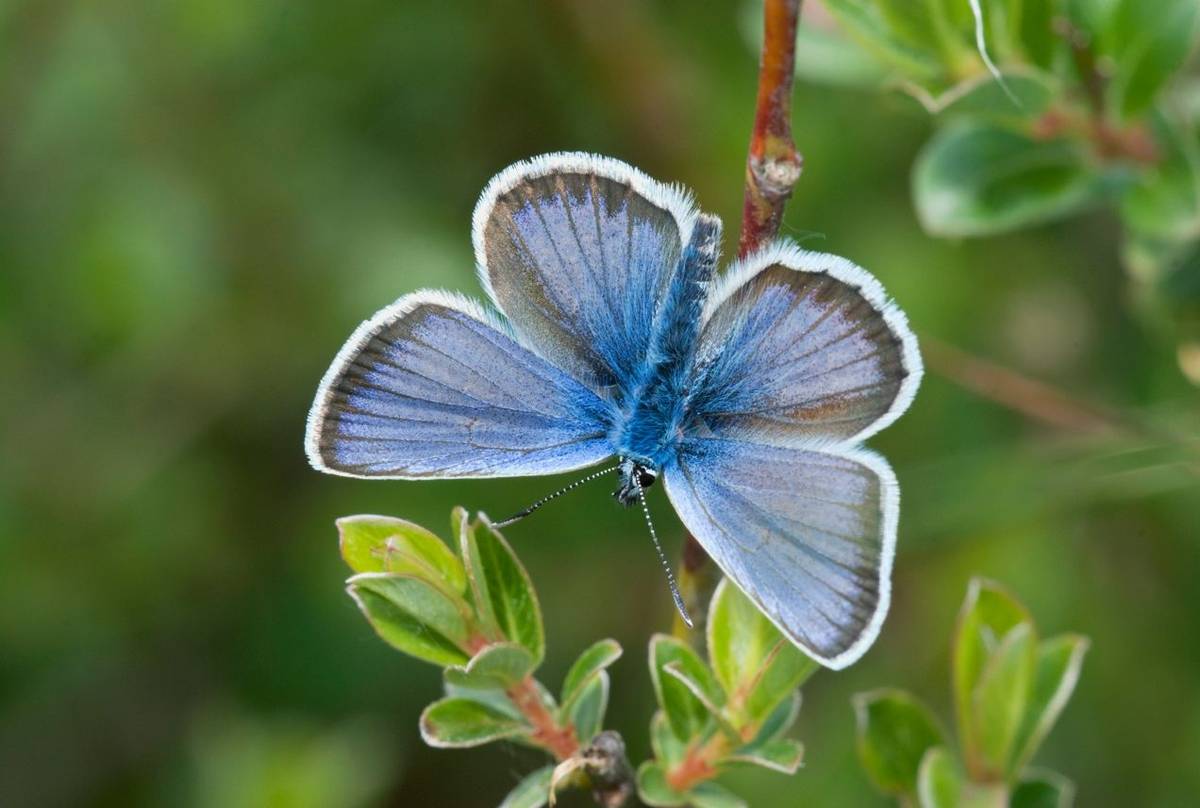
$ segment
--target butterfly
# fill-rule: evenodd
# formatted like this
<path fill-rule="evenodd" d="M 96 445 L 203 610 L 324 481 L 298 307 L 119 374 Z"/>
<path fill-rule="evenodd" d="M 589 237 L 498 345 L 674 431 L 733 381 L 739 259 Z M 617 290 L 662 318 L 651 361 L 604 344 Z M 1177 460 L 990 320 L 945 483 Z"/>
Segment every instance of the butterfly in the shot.
<path fill-rule="evenodd" d="M 923 370 L 917 344 L 905 318 L 872 275 L 845 259 L 777 241 L 717 273 L 722 222 L 698 209 L 686 189 L 658 182 L 619 160 L 582 153 L 555 153 L 514 164 L 489 181 L 473 213 L 473 239 L 478 275 L 491 307 L 445 291 L 419 291 L 403 296 L 355 329 L 321 381 L 306 426 L 306 452 L 315 469 L 351 477 L 405 479 L 506 477 L 568 473 L 615 458 L 618 501 L 646 506 L 644 490 L 661 478 L 675 512 L 717 565 L 796 645 L 828 668 L 842 668 L 856 661 L 875 640 L 887 611 L 899 508 L 899 488 L 888 462 L 860 444 L 902 415 L 914 397 Z"/>

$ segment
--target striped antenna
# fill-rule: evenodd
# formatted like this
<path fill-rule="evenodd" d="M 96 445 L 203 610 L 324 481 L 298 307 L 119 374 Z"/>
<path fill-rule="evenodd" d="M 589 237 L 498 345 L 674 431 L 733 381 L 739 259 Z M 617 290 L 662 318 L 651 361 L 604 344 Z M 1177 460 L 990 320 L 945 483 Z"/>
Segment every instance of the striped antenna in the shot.
<path fill-rule="evenodd" d="M 620 467 L 619 465 L 595 472 L 581 479 L 571 483 L 561 489 L 538 500 L 523 510 L 506 519 L 492 525 L 497 529 L 506 527 L 528 516 L 549 502 L 571 491 L 579 486 L 610 473 L 618 471 Z"/>
<path fill-rule="evenodd" d="M 646 500 L 644 488 L 636 472 L 631 476 L 637 487 L 644 515 L 657 553 L 666 575 L 674 603 L 683 621 L 688 628 L 693 628 L 693 623 L 686 609 L 672 570 L 659 542 Z"/>

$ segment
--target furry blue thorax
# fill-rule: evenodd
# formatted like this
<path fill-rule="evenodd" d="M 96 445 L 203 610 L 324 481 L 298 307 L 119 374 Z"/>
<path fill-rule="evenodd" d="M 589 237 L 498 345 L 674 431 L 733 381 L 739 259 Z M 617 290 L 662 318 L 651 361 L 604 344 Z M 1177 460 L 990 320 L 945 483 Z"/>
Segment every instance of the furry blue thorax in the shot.
<path fill-rule="evenodd" d="M 721 223 L 716 217 L 701 213 L 664 297 L 657 307 L 650 348 L 629 389 L 629 395 L 622 404 L 611 434 L 615 454 L 650 469 L 659 469 L 669 461 L 687 416 L 687 388 L 705 302 L 719 256 Z"/>

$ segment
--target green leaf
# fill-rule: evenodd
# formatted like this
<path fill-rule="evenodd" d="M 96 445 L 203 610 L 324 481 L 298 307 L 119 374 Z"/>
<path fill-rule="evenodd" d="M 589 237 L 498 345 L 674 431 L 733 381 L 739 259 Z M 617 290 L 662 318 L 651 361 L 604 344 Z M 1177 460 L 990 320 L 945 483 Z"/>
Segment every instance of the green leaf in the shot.
<path fill-rule="evenodd" d="M 602 728 L 609 697 L 610 681 L 607 671 L 600 670 L 593 674 L 570 703 L 563 706 L 564 717 L 576 728 L 576 736 L 581 744 L 587 744 Z"/>
<path fill-rule="evenodd" d="M 957 762 L 945 746 L 935 746 L 928 749 L 922 757 L 918 771 L 917 786 L 918 805 L 922 808 L 960 808 L 960 795 L 963 790 L 963 775 Z"/>
<path fill-rule="evenodd" d="M 516 684 L 532 672 L 534 665 L 532 657 L 525 647 L 512 643 L 496 643 L 485 646 L 464 666 L 452 666 L 447 668 L 444 675 L 447 683 L 460 687 L 478 690 L 496 689 L 503 690 Z"/>
<path fill-rule="evenodd" d="M 1200 237 L 1200 148 L 1193 125 L 1157 114 L 1152 121 L 1155 139 L 1163 158 L 1157 163 L 1144 167 L 1122 197 L 1121 210 L 1123 223 L 1140 238 L 1148 238 L 1177 243 Z"/>
<path fill-rule="evenodd" d="M 802 762 L 804 749 L 803 744 L 795 740 L 786 738 L 779 738 L 761 743 L 747 745 L 725 759 L 731 762 L 740 762 L 770 769 L 788 774 L 795 774 Z"/>
<path fill-rule="evenodd" d="M 595 674 L 613 664 L 622 654 L 622 649 L 616 641 L 611 639 L 605 639 L 595 643 L 583 652 L 572 665 L 564 680 L 560 700 L 565 709 L 574 700 Z"/>
<path fill-rule="evenodd" d="M 1010 808 L 1069 808 L 1073 805 L 1075 788 L 1071 781 L 1055 772 L 1045 771 L 1034 771 L 1026 774 L 1013 790 L 1009 804 Z"/>
<path fill-rule="evenodd" d="M 713 781 L 705 781 L 696 785 L 689 793 L 689 801 L 693 808 L 747 808 L 747 803 L 724 787 Z"/>
<path fill-rule="evenodd" d="M 967 117 L 1015 126 L 1027 125 L 1045 113 L 1061 91 L 1056 80 L 1048 74 L 1028 69 L 1007 70 L 1002 73 L 1003 84 L 988 73 L 977 76 L 960 83 L 939 97 L 937 111 L 943 118 Z"/>
<path fill-rule="evenodd" d="M 972 754 L 972 741 L 974 737 L 972 697 L 988 658 L 1003 636 L 1019 623 L 1032 623 L 1032 617 L 1022 605 L 997 583 L 976 577 L 969 583 L 967 595 L 958 615 L 952 655 L 952 674 L 956 713 L 959 725 L 959 735 L 965 744 L 968 757 Z"/>
<path fill-rule="evenodd" d="M 1114 13 L 1106 48 L 1117 67 L 1108 88 L 1111 106 L 1127 119 L 1136 117 L 1150 108 L 1164 84 L 1183 64 L 1194 43 L 1199 5 L 1194 0 L 1120 0 Z"/>
<path fill-rule="evenodd" d="M 725 700 L 725 694 L 710 668 L 695 654 L 682 656 L 664 665 L 664 672 L 680 681 L 712 712 L 719 712 Z"/>
<path fill-rule="evenodd" d="M 1077 635 L 1062 635 L 1044 641 L 1038 646 L 1036 669 L 1033 685 L 1021 730 L 1018 735 L 1016 760 L 1012 770 L 1020 771 L 1029 763 L 1070 699 L 1078 680 L 1089 642 L 1087 638 Z"/>
<path fill-rule="evenodd" d="M 1054 29 L 1055 16 L 1060 12 L 1061 0 L 1036 0 L 1021 4 L 1019 25 L 1021 46 L 1033 64 L 1046 69 L 1053 67 L 1056 53 L 1063 47 L 1064 40 Z"/>
<path fill-rule="evenodd" d="M 793 726 L 799 714 L 802 698 L 801 690 L 795 690 L 789 699 L 782 701 L 763 722 L 751 743 L 758 743 L 779 738 Z"/>
<path fill-rule="evenodd" d="M 664 674 L 675 679 L 690 691 L 704 707 L 710 717 L 715 720 L 719 729 L 735 742 L 741 742 L 742 733 L 728 721 L 720 705 L 724 700 L 724 695 L 709 669 L 701 664 L 700 669 L 693 669 L 678 660 L 667 664 L 663 669 Z"/>
<path fill-rule="evenodd" d="M 466 663 L 469 657 L 464 649 L 468 644 L 469 626 L 462 610 L 464 603 L 457 603 L 442 590 L 419 578 L 389 573 L 361 573 L 347 580 L 347 590 L 380 637 L 395 648 L 414 657 L 439 665 L 454 665 Z"/>
<path fill-rule="evenodd" d="M 345 561 L 356 573 L 369 572 L 407 573 L 433 581 L 444 581 L 454 593 L 463 594 L 466 590 L 466 579 L 463 565 L 442 540 L 426 529 L 406 520 L 374 515 L 355 515 L 336 520 L 341 552 Z"/>
<path fill-rule="evenodd" d="M 459 536 L 468 579 L 481 620 L 498 631 L 502 638 L 524 645 L 532 654 L 536 667 L 544 657 L 544 631 L 540 609 L 534 589 L 527 573 L 508 544 L 483 516 L 474 523 L 468 521 L 466 511 L 459 512 Z"/>
<path fill-rule="evenodd" d="M 851 37 L 892 67 L 909 80 L 927 87 L 938 83 L 944 73 L 938 56 L 896 34 L 889 20 L 873 0 L 825 0 L 825 6 Z"/>
<path fill-rule="evenodd" d="M 883 689 L 856 695 L 853 700 L 856 715 L 857 735 L 857 748 L 861 764 L 878 789 L 887 794 L 913 797 L 916 792 L 918 769 L 927 750 L 943 743 L 944 735 L 930 710 L 913 696 L 903 691 L 892 689 Z"/>
<path fill-rule="evenodd" d="M 920 0 L 916 3 L 912 0 L 874 0 L 874 4 L 894 37 L 923 52 L 936 53 L 942 49 L 946 21 L 941 4 L 941 0 Z"/>
<path fill-rule="evenodd" d="M 464 699 L 477 702 L 491 710 L 517 720 L 523 720 L 520 712 L 504 691 L 493 687 L 479 688 L 462 686 L 447 680 L 444 685 L 445 695 L 449 697 Z"/>
<path fill-rule="evenodd" d="M 1066 5 L 1067 18 L 1072 25 L 1087 37 L 1094 49 L 1107 49 L 1107 44 L 1111 39 L 1111 31 L 1117 8 L 1121 0 L 1067 0 Z"/>
<path fill-rule="evenodd" d="M 657 808 L 667 808 L 687 805 L 689 801 L 689 795 L 674 790 L 667 781 L 666 772 L 661 763 L 654 761 L 645 761 L 637 769 L 636 780 L 638 795 L 642 802 L 649 806 L 653 806 Z"/>
<path fill-rule="evenodd" d="M 532 730 L 527 724 L 474 700 L 455 697 L 448 697 L 435 702 L 424 709 L 420 719 L 420 729 L 423 740 L 430 746 L 442 748 L 462 748 L 475 746 L 528 733 Z"/>
<path fill-rule="evenodd" d="M 677 738 L 671 728 L 665 712 L 659 709 L 652 718 L 650 728 L 650 735 L 651 745 L 655 758 L 668 767 L 675 765 L 683 759 L 687 751 L 687 744 Z"/>
<path fill-rule="evenodd" d="M 967 759 L 971 769 L 995 775 L 1012 774 L 1011 761 L 1017 737 L 1025 715 L 1035 672 L 1037 639 L 1030 623 L 1021 623 L 1011 629 L 990 657 L 981 674 L 972 698 L 973 716 L 972 727 L 973 741 L 969 746 L 973 754 Z"/>
<path fill-rule="evenodd" d="M 549 792 L 554 766 L 549 765 L 532 772 L 521 780 L 509 793 L 501 804 L 499 808 L 540 808 L 548 803 Z"/>
<path fill-rule="evenodd" d="M 949 237 L 989 235 L 1068 216 L 1103 198 L 1104 184 L 1088 164 L 1086 151 L 1081 144 L 1069 139 L 1039 140 L 997 125 L 983 122 L 964 121 L 940 130 L 920 153 L 914 166 L 913 185 L 914 202 L 923 227 L 933 235 Z"/>
<path fill-rule="evenodd" d="M 881 86 L 888 75 L 880 61 L 835 31 L 804 24 L 803 19 L 798 27 L 795 57 L 795 71 L 797 76 L 812 81 L 830 85 L 861 88 Z M 754 26 L 761 40 L 761 9 L 754 12 Z"/>
<path fill-rule="evenodd" d="M 785 639 L 781 633 L 738 588 L 725 579 L 720 582 L 711 601 L 707 632 L 707 642 L 714 673 L 727 697 L 727 714 L 733 726 L 755 728 L 818 668 L 818 664 Z"/>
<path fill-rule="evenodd" d="M 665 634 L 657 634 L 652 637 L 649 647 L 649 658 L 651 677 L 658 702 L 665 713 L 672 730 L 680 740 L 686 741 L 698 736 L 708 727 L 710 720 L 709 710 L 681 680 L 665 672 L 666 666 L 671 663 L 681 663 L 688 671 L 705 667 L 694 650 L 685 642 Z"/>

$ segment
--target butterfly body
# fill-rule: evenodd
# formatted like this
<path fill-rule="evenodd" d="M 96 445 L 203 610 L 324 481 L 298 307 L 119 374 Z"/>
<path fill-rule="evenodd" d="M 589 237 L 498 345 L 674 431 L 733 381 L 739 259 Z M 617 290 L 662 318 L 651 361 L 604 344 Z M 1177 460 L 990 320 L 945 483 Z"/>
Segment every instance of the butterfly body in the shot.
<path fill-rule="evenodd" d="M 659 478 L 682 521 L 724 571 L 794 642 L 828 667 L 843 667 L 858 658 L 874 640 L 887 609 L 898 513 L 898 488 L 888 463 L 859 445 L 907 409 L 921 376 L 920 355 L 905 319 L 872 276 L 844 259 L 777 242 L 717 274 L 720 220 L 697 211 L 689 196 L 615 160 L 582 154 L 557 154 L 514 165 L 491 180 L 475 210 L 473 229 L 479 276 L 496 313 L 446 292 L 421 292 L 406 296 L 359 327 L 336 357 L 318 390 L 308 424 L 305 449 L 316 469 L 349 476 L 408 479 L 558 474 L 618 458 L 618 501 L 633 505 Z"/>
<path fill-rule="evenodd" d="M 720 221 L 710 217 L 702 217 L 675 271 L 667 292 L 654 317 L 655 324 L 644 361 L 635 373 L 627 395 L 617 406 L 617 419 L 612 432 L 613 453 L 618 457 L 629 458 L 645 468 L 657 470 L 670 463 L 688 429 L 693 387 L 695 349 L 703 305 L 719 257 Z"/>

